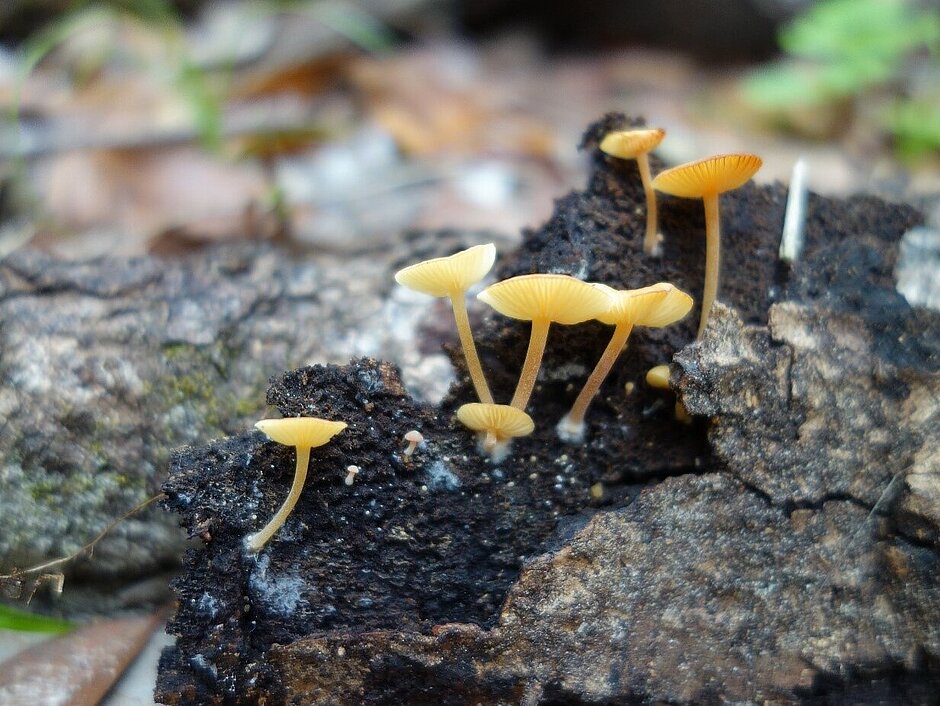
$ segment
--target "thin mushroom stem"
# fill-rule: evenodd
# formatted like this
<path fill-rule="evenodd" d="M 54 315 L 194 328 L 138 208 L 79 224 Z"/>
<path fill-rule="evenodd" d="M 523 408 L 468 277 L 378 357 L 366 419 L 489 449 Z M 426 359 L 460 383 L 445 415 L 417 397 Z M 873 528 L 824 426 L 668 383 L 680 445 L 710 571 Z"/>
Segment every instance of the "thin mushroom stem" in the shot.
<path fill-rule="evenodd" d="M 498 439 L 495 433 L 491 430 L 487 430 L 484 434 L 482 445 L 484 450 L 488 453 L 492 452 L 498 443 Z"/>
<path fill-rule="evenodd" d="M 535 385 L 546 343 L 551 320 L 543 320 L 533 320 L 531 329 L 529 346 L 517 386 L 510 405 L 515 408 L 524 411 L 527 405 Z"/>
<path fill-rule="evenodd" d="M 706 227 L 706 263 L 705 278 L 700 323 L 697 335 L 697 340 L 702 338 L 712 306 L 717 296 L 717 292 L 720 268 L 720 220 L 718 206 L 718 194 L 714 193 L 703 196 Z"/>
<path fill-rule="evenodd" d="M 452 293 L 450 297 L 458 332 L 461 342 L 469 374 L 479 400 L 483 403 L 492 404 L 494 401 L 486 380 L 471 331 L 464 292 Z"/>
<path fill-rule="evenodd" d="M 654 189 L 653 189 L 648 157 L 647 153 L 642 153 L 636 158 L 647 203 L 647 213 L 646 232 L 644 242 L 644 251 L 646 255 L 651 256 L 658 254 L 659 247 L 658 222 L 657 203 Z"/>
<path fill-rule="evenodd" d="M 253 551 L 258 552 L 284 523 L 293 510 L 298 500 L 306 478 L 310 456 L 310 447 L 296 447 L 296 466 L 294 479 L 288 496 L 282 505 L 266 526 L 250 537 L 248 543 L 249 548 Z"/>
<path fill-rule="evenodd" d="M 632 330 L 632 324 L 624 323 L 616 326 L 609 343 L 574 403 L 565 420 L 568 427 L 575 430 L 581 427 L 587 409 L 623 350 Z"/>

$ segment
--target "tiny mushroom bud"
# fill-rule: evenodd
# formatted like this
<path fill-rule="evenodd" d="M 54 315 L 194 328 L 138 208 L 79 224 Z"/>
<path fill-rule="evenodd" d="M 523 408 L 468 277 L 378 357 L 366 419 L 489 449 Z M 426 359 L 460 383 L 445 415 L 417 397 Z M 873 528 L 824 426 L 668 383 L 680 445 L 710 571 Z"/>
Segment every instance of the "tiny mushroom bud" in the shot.
<path fill-rule="evenodd" d="M 567 415 L 560 420 L 557 429 L 560 438 L 566 441 L 577 442 L 583 439 L 585 412 L 622 351 L 634 326 L 663 327 L 672 324 L 685 316 L 692 307 L 692 297 L 668 283 L 659 283 L 642 289 L 618 291 L 600 284 L 594 286 L 609 293 L 611 303 L 606 311 L 597 317 L 601 322 L 616 326 L 611 340 Z"/>
<path fill-rule="evenodd" d="M 512 438 L 530 435 L 534 429 L 534 424 L 530 416 L 523 411 L 508 405 L 472 403 L 463 405 L 457 411 L 458 420 L 469 428 L 482 433 L 481 448 L 496 462 L 503 460 L 508 452 L 509 442 Z"/>
<path fill-rule="evenodd" d="M 496 252 L 494 243 L 472 247 L 450 256 L 428 260 L 402 269 L 395 274 L 396 282 L 411 289 L 436 297 L 446 297 L 450 299 L 469 374 L 478 397 L 483 402 L 492 403 L 493 401 L 474 342 L 467 312 L 465 295 L 468 288 L 485 277 L 494 264 Z"/>
<path fill-rule="evenodd" d="M 655 193 L 651 181 L 648 153 L 657 147 L 665 137 L 665 131 L 661 129 L 635 129 L 608 133 L 600 143 L 600 149 L 607 154 L 620 159 L 636 159 L 647 202 L 647 215 L 646 232 L 644 240 L 644 252 L 648 255 L 656 255 L 660 240 L 657 223 L 657 209 Z"/>
<path fill-rule="evenodd" d="M 738 188 L 748 181 L 762 165 L 762 160 L 754 154 L 730 154 L 717 156 L 665 170 L 653 180 L 654 188 L 665 193 L 686 198 L 702 198 L 704 203 L 706 226 L 706 270 L 700 322 L 697 337 L 701 338 L 705 328 L 711 308 L 717 294 L 720 265 L 720 233 L 719 194 Z"/>
<path fill-rule="evenodd" d="M 425 440 L 423 436 L 418 430 L 409 430 L 404 436 L 404 440 L 409 443 L 404 451 L 404 456 L 407 458 L 413 454 L 419 444 Z"/>
<path fill-rule="evenodd" d="M 646 382 L 650 387 L 658 389 L 669 390 L 670 386 L 671 369 L 669 365 L 664 364 L 655 366 L 648 371 L 645 377 Z M 674 408 L 674 415 L 675 419 L 686 424 L 690 424 L 692 420 L 681 401 L 677 399 Z"/>
<path fill-rule="evenodd" d="M 509 317 L 532 322 L 529 345 L 518 383 L 510 405 L 521 411 L 526 408 L 536 381 L 551 322 L 567 325 L 576 324 L 595 318 L 609 307 L 609 298 L 607 293 L 589 284 L 568 275 L 552 274 L 531 274 L 514 277 L 492 285 L 480 293 L 477 297 L 502 314 Z"/>
<path fill-rule="evenodd" d="M 311 417 L 260 420 L 255 426 L 273 441 L 288 446 L 294 446 L 296 450 L 296 463 L 294 479 L 287 498 L 272 519 L 258 532 L 247 538 L 249 548 L 253 551 L 259 551 L 284 523 L 296 504 L 303 486 L 308 468 L 311 448 L 324 445 L 334 436 L 346 428 L 346 423 Z"/>
<path fill-rule="evenodd" d="M 352 486 L 356 477 L 360 471 L 359 467 L 356 465 L 348 465 L 346 471 L 347 469 L 347 474 L 344 480 L 346 486 Z"/>
<path fill-rule="evenodd" d="M 664 364 L 655 366 L 648 371 L 645 377 L 646 382 L 650 387 L 667 390 L 670 389 L 669 383 L 671 372 L 669 365 Z"/>

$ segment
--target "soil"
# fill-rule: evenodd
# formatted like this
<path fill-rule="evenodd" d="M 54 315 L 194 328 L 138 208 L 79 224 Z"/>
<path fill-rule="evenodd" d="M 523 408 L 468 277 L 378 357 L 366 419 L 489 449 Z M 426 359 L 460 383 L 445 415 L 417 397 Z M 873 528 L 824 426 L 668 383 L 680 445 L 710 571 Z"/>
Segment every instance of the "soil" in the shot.
<path fill-rule="evenodd" d="M 267 399 L 283 416 L 311 415 L 348 421 L 350 428 L 313 453 L 306 488 L 290 520 L 257 556 L 246 552 L 242 538 L 265 523 L 284 498 L 293 476 L 294 452 L 251 432 L 202 448 L 181 450 L 172 461 L 166 504 L 204 544 L 187 552 L 185 575 L 175 583 L 180 605 L 170 629 L 179 639 L 162 659 L 157 697 L 169 703 L 277 703 L 283 696 L 265 654 L 273 646 L 332 631 L 410 630 L 427 633 L 433 626 L 456 622 L 492 626 L 525 561 L 558 546 L 600 508 L 627 504 L 644 487 L 671 476 L 723 470 L 708 448 L 706 419 L 681 424 L 674 417 L 674 395 L 647 387 L 644 373 L 694 340 L 698 314 L 695 309 L 682 323 L 665 329 L 639 329 L 588 412 L 586 441 L 579 447 L 559 442 L 554 430 L 607 343 L 612 328 L 596 324 L 552 328 L 540 379 L 528 408 L 537 426 L 534 435 L 515 441 L 510 457 L 498 466 L 477 452 L 474 438 L 452 418 L 457 406 L 474 398 L 459 351 L 449 347 L 459 379 L 439 409 L 410 399 L 392 366 L 364 358 L 344 367 L 316 366 L 288 372 L 273 381 Z M 724 256 L 719 297 L 750 324 L 764 324 L 772 302 L 830 300 L 890 324 L 890 310 L 897 305 L 892 276 L 898 239 L 921 218 L 913 209 L 866 198 L 839 201 L 810 197 L 804 256 L 792 273 L 776 260 L 786 198 L 786 187 L 748 185 L 721 198 Z M 642 254 L 646 207 L 635 163 L 612 159 L 597 151 L 598 138 L 610 129 L 642 122 L 611 114 L 589 128 L 583 144 L 594 166 L 588 189 L 560 198 L 550 221 L 525 235 L 522 247 L 499 264 L 498 278 L 533 272 L 560 272 L 626 289 L 668 280 L 699 300 L 703 282 L 704 224 L 701 202 L 666 198 L 660 204 L 665 255 L 651 259 Z M 529 326 L 494 314 L 474 331 L 496 401 L 508 401 L 525 354 Z M 410 429 L 419 429 L 427 440 L 410 459 L 404 458 L 402 436 Z M 363 469 L 351 489 L 342 482 L 349 463 Z M 916 339 L 938 334 L 909 332 Z"/>

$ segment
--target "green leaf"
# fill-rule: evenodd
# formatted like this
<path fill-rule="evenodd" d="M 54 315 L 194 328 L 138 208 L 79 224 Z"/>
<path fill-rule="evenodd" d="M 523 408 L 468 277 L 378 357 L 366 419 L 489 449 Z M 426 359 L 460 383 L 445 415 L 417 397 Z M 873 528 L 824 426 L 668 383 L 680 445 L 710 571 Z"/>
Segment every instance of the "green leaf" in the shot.
<path fill-rule="evenodd" d="M 820 105 L 832 98 L 820 78 L 818 67 L 792 62 L 763 67 L 752 72 L 744 79 L 743 88 L 745 99 L 753 105 L 769 110 L 798 107 L 808 107 Z"/>
<path fill-rule="evenodd" d="M 895 138 L 899 155 L 908 159 L 915 159 L 940 152 L 940 104 L 936 100 L 924 99 L 899 101 L 889 109 L 884 117 L 885 127 Z"/>
<path fill-rule="evenodd" d="M 924 46 L 930 47 L 940 41 L 940 13 L 933 9 L 916 10 L 910 0 L 829 0 L 816 5 L 787 25 L 780 33 L 780 45 L 790 55 L 823 61 L 860 60 L 866 57 L 873 57 L 882 62 L 896 63 L 912 52 Z"/>
<path fill-rule="evenodd" d="M 72 629 L 73 625 L 66 621 L 21 610 L 8 605 L 0 604 L 0 629 L 4 629 L 25 632 L 50 633 L 63 633 Z"/>

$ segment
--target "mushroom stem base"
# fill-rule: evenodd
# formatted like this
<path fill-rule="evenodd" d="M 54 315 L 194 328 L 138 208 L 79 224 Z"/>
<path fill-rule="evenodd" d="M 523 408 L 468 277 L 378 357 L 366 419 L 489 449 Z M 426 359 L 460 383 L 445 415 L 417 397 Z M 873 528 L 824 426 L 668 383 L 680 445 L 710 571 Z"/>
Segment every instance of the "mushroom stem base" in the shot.
<path fill-rule="evenodd" d="M 576 425 L 583 425 L 583 420 L 588 407 L 598 392 L 601 386 L 624 349 L 633 327 L 632 324 L 619 324 L 616 328 L 605 350 L 565 418 L 573 428 Z"/>
<path fill-rule="evenodd" d="M 297 457 L 295 474 L 291 488 L 287 498 L 277 512 L 263 529 L 247 538 L 248 548 L 254 552 L 259 551 L 281 527 L 293 510 L 298 500 L 306 478 L 310 456 L 310 448 L 296 448 Z"/>
<path fill-rule="evenodd" d="M 480 435 L 479 444 L 479 450 L 490 458 L 492 462 L 497 464 L 502 462 L 508 457 L 511 447 L 511 439 L 499 439 L 496 435 L 489 432 L 485 432 Z"/>
<path fill-rule="evenodd" d="M 560 440 L 572 444 L 581 444 L 584 439 L 586 424 L 582 421 L 578 422 L 571 419 L 570 415 L 565 415 L 558 423 L 556 427 L 556 432 Z"/>

